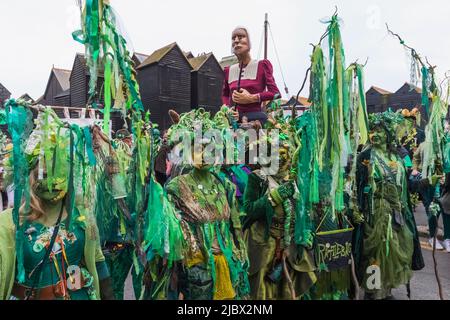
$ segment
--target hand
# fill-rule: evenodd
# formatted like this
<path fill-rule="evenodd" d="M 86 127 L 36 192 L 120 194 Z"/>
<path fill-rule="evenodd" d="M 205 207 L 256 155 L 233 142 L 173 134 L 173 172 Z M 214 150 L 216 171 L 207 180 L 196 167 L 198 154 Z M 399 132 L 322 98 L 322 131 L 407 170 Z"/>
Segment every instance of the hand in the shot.
<path fill-rule="evenodd" d="M 258 95 L 254 94 L 250 94 L 247 90 L 243 89 L 240 89 L 238 93 L 238 91 L 234 91 L 232 95 L 232 99 L 235 103 L 240 104 L 250 104 L 255 103 L 259 101 L 259 99 Z"/>
<path fill-rule="evenodd" d="M 295 193 L 295 186 L 293 182 L 291 181 L 289 181 L 278 187 L 278 191 L 280 195 L 284 200 L 287 199 L 291 198 Z"/>
<path fill-rule="evenodd" d="M 442 177 L 443 179 L 443 175 L 433 175 L 430 180 L 432 181 L 430 182 L 432 186 L 436 186 L 440 181 Z"/>
<path fill-rule="evenodd" d="M 353 212 L 353 223 L 357 225 L 359 225 L 365 222 L 364 217 L 359 211 L 354 209 Z"/>
<path fill-rule="evenodd" d="M 235 119 L 236 122 L 239 122 L 239 113 L 234 107 L 232 108 L 231 108 L 230 112 L 231 116 Z"/>
<path fill-rule="evenodd" d="M 290 181 L 285 183 L 277 188 L 273 189 L 270 193 L 272 199 L 277 205 L 281 204 L 284 200 L 291 198 L 295 193 L 295 187 L 294 182 Z"/>

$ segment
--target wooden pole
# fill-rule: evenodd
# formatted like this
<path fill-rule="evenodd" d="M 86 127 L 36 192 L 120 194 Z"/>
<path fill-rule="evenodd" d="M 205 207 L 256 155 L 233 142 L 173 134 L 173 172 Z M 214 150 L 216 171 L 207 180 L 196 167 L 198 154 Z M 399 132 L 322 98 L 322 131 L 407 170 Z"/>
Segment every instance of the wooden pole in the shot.
<path fill-rule="evenodd" d="M 265 16 L 264 31 L 264 59 L 267 59 L 268 57 L 268 15 L 266 12 Z"/>

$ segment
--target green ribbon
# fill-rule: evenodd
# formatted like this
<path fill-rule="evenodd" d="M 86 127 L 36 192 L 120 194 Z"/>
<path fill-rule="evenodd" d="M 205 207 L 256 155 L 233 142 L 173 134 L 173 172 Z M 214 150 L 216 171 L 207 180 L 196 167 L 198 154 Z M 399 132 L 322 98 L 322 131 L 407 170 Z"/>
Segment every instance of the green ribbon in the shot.
<path fill-rule="evenodd" d="M 368 116 L 366 98 L 364 83 L 363 71 L 363 67 L 360 65 L 356 65 L 356 73 L 358 80 L 359 97 L 360 105 L 359 103 L 358 119 L 360 138 L 360 144 L 365 144 L 368 140 L 368 127 L 369 129 L 368 120 Z"/>
<path fill-rule="evenodd" d="M 84 130 L 84 135 L 86 143 L 86 153 L 87 151 L 90 166 L 95 166 L 96 164 L 96 159 L 93 151 L 93 147 L 91 134 L 90 129 L 89 127 L 84 127 L 83 132 Z"/>
<path fill-rule="evenodd" d="M 32 131 L 32 112 L 24 105 L 19 105 L 13 98 L 6 102 L 5 108 L 9 132 L 12 138 L 13 150 L 14 187 L 15 185 L 14 196 L 13 221 L 16 227 L 16 232 L 15 237 L 16 241 L 17 281 L 21 284 L 25 282 L 24 255 L 24 237 L 25 235 L 24 224 L 20 225 L 20 209 L 22 205 L 22 200 L 25 196 L 25 212 L 29 212 L 30 208 L 29 177 L 29 168 L 25 153 L 25 144 L 29 137 Z"/>
<path fill-rule="evenodd" d="M 110 126 L 110 121 L 111 99 L 111 61 L 106 57 L 107 61 L 105 66 L 104 79 L 104 96 L 105 106 L 103 114 L 104 112 L 103 130 L 105 134 L 109 134 Z"/>
<path fill-rule="evenodd" d="M 425 108 L 426 114 L 428 118 L 429 115 L 429 106 L 430 108 L 429 95 L 428 85 L 429 77 L 429 71 L 425 66 L 421 68 L 422 78 L 422 104 Z"/>
<path fill-rule="evenodd" d="M 70 138 L 70 144 L 69 167 L 69 173 L 68 190 L 68 194 L 66 206 L 68 217 L 67 216 L 68 223 L 67 227 L 69 231 L 70 229 L 73 215 L 74 217 L 75 200 L 75 196 L 74 177 L 74 163 L 75 149 L 75 145 L 74 134 L 71 126 L 69 130 Z"/>

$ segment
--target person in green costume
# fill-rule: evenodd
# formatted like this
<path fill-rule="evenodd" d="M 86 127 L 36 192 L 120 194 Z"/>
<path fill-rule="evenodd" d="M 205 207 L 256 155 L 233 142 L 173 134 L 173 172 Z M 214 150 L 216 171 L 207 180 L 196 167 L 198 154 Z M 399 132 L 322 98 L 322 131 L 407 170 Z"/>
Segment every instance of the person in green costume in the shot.
<path fill-rule="evenodd" d="M 444 242 L 442 243 L 436 238 L 436 250 L 445 250 L 450 253 L 450 216 L 443 213 L 443 209 L 438 200 L 440 197 L 440 186 L 439 182 L 443 175 L 436 174 L 431 177 L 430 180 L 422 178 L 422 167 L 424 155 L 424 149 L 425 143 L 421 143 L 414 154 L 413 161 L 413 168 L 410 179 L 411 191 L 418 193 L 421 200 L 425 208 L 425 212 L 428 218 L 429 234 L 428 243 L 432 249 L 434 246 L 434 238 L 437 232 L 437 225 L 441 215 L 444 229 Z M 422 179 L 425 183 L 419 183 Z"/>
<path fill-rule="evenodd" d="M 280 300 L 299 299 L 304 296 L 316 281 L 314 261 L 308 249 L 312 249 L 312 238 L 308 248 L 296 244 L 286 237 L 293 238 L 295 222 L 295 196 L 298 192 L 294 181 L 290 177 L 290 172 L 292 157 L 290 153 L 291 148 L 288 143 L 280 146 L 279 151 L 280 164 L 278 173 L 272 176 L 264 174 L 263 168 L 254 171 L 249 176 L 244 195 L 244 210 L 246 214 L 243 221 L 250 263 L 249 274 L 251 293 L 251 298 L 255 300 Z"/>
<path fill-rule="evenodd" d="M 241 214 L 235 197 L 236 191 L 235 187 L 229 180 L 220 178 L 214 171 L 215 166 L 205 161 L 204 144 L 215 143 L 213 139 L 203 140 L 201 146 L 196 145 L 193 150 L 193 169 L 187 173 L 172 178 L 165 186 L 169 201 L 175 206 L 184 238 L 186 242 L 183 248 L 183 260 L 178 262 L 169 270 L 170 276 L 165 278 L 171 284 L 166 286 L 167 290 L 162 290 L 158 297 L 163 298 L 194 300 L 238 300 L 247 298 L 249 291 L 247 272 L 247 252 L 243 238 L 240 218 Z M 214 121 L 210 119 L 209 114 L 200 109 L 181 116 L 181 121 L 171 128 L 169 132 L 169 137 L 179 129 L 198 129 L 197 124 L 201 126 L 204 131 L 214 127 Z M 193 121 L 186 124 L 182 121 L 190 116 Z M 163 262 L 159 265 L 164 269 L 167 265 Z M 164 284 L 158 285 L 154 288 L 162 288 Z M 158 279 L 153 282 L 161 282 L 164 280 Z M 160 271 L 152 274 L 160 274 Z"/>
<path fill-rule="evenodd" d="M 123 300 L 125 283 L 131 269 L 131 273 L 135 297 L 139 298 L 141 293 L 142 273 L 139 268 L 134 267 L 136 252 L 134 232 L 135 226 L 135 222 L 130 212 L 128 204 L 128 194 L 127 190 L 132 190 L 130 180 L 130 164 L 132 160 L 133 146 L 130 133 L 125 129 L 121 129 L 116 134 L 116 139 L 111 142 L 100 131 L 96 131 L 94 135 L 94 141 L 98 155 L 101 149 L 107 149 L 107 166 L 97 184 L 97 192 L 99 201 L 102 201 L 98 210 L 102 212 L 100 221 L 98 221 L 98 225 L 103 224 L 100 229 L 102 250 L 106 260 L 111 276 L 114 295 L 116 300 Z M 112 144 L 115 150 L 110 150 Z"/>
<path fill-rule="evenodd" d="M 423 259 L 420 247 L 416 225 L 409 201 L 406 170 L 402 161 L 396 152 L 395 129 L 395 124 L 389 112 L 382 114 L 370 115 L 370 142 L 359 155 L 357 161 L 357 192 L 359 210 L 363 214 L 365 222 L 359 226 L 357 231 L 358 237 L 355 247 L 355 258 L 361 284 L 365 288 L 366 299 L 387 299 L 392 298 L 391 290 L 402 285 L 408 285 L 414 271 L 423 268 Z"/>
<path fill-rule="evenodd" d="M 16 278 L 16 249 L 15 226 L 13 221 L 12 208 L 0 213 L 0 299 L 33 300 L 68 300 L 113 299 L 109 274 L 99 243 L 98 233 L 95 220 L 77 210 L 71 220 L 73 224 L 70 230 L 66 227 L 69 222 L 66 206 L 64 201 L 67 190 L 67 184 L 63 178 L 57 178 L 50 191 L 44 171 L 44 179 L 38 179 L 38 168 L 36 167 L 30 172 L 30 210 L 26 212 L 23 205 L 20 211 L 20 222 L 25 232 L 23 250 L 25 276 L 25 281 L 19 284 Z M 60 213 L 61 221 L 57 237 L 48 260 L 43 262 L 44 256 Z M 39 272 L 41 264 L 43 269 Z"/>

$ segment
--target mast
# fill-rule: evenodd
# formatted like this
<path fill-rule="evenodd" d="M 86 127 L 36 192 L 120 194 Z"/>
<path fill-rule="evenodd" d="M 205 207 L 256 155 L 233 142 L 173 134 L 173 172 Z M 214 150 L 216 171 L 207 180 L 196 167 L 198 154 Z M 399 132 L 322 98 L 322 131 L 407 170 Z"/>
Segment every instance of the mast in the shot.
<path fill-rule="evenodd" d="M 264 59 L 267 59 L 268 57 L 268 13 L 265 14 L 264 31 Z"/>
<path fill-rule="evenodd" d="M 269 28 L 268 13 L 265 13 L 264 32 L 264 59 L 268 59 L 268 38 Z M 286 94 L 289 94 L 289 90 L 287 86 L 285 81 L 283 72 L 279 58 L 278 52 L 273 37 L 272 32 L 270 29 L 271 37 L 273 42 L 275 54 L 279 65 L 284 84 L 284 87 Z"/>

